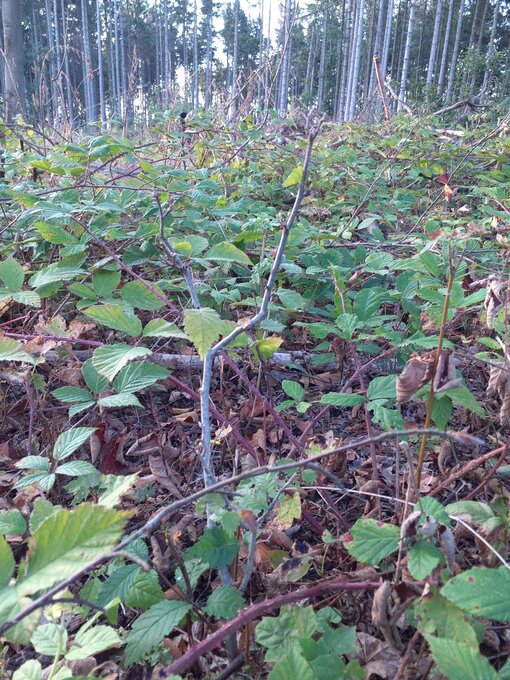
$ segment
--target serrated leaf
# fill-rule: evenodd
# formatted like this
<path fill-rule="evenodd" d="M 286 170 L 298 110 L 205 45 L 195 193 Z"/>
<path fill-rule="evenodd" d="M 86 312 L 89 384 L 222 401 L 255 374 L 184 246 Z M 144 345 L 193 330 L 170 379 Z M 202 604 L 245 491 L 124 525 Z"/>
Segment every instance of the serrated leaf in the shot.
<path fill-rule="evenodd" d="M 249 266 L 253 265 L 250 258 L 241 250 L 231 243 L 225 241 L 215 245 L 204 255 L 202 257 L 207 260 L 233 262 Z"/>
<path fill-rule="evenodd" d="M 39 654 L 53 657 L 58 653 L 62 654 L 65 650 L 67 645 L 67 631 L 63 626 L 53 623 L 39 625 L 32 635 L 31 641 L 35 651 Z"/>
<path fill-rule="evenodd" d="M 367 398 L 370 400 L 383 400 L 396 399 L 396 375 L 390 375 L 374 378 L 369 384 L 367 392 Z"/>
<path fill-rule="evenodd" d="M 121 645 L 121 640 L 117 632 L 109 626 L 103 625 L 99 625 L 92 627 L 87 627 L 87 624 L 79 630 L 74 639 L 70 649 L 65 656 L 66 659 L 71 661 L 81 660 L 99 653 L 109 648 Z"/>
<path fill-rule="evenodd" d="M 494 568 L 480 567 L 474 567 L 463 572 L 446 583 L 441 590 L 441 594 L 453 602 L 459 607 L 470 614 L 501 622 L 510 622 L 510 609 L 508 605 L 510 598 L 510 571 L 505 567 Z"/>
<path fill-rule="evenodd" d="M 24 290 L 13 293 L 12 298 L 15 302 L 29 306 L 37 308 L 41 307 L 41 299 L 38 293 L 34 291 Z"/>
<path fill-rule="evenodd" d="M 102 347 L 95 350 L 92 357 L 92 362 L 93 366 L 97 372 L 109 380 L 113 379 L 121 369 L 131 361 L 139 357 L 150 355 L 152 352 L 148 348 L 142 347 L 133 347 L 123 344 L 114 344 L 114 345 Z"/>
<path fill-rule="evenodd" d="M 71 428 L 60 435 L 57 439 L 53 448 L 52 457 L 57 461 L 65 459 L 80 447 L 95 432 L 97 428 L 83 427 L 79 427 L 75 428 Z"/>
<path fill-rule="evenodd" d="M 70 476 L 83 476 L 98 473 L 97 469 L 90 463 L 86 461 L 77 460 L 75 461 L 70 461 L 59 466 L 55 469 L 55 473 Z"/>
<path fill-rule="evenodd" d="M 143 336 L 148 337 L 162 337 L 171 338 L 188 339 L 186 333 L 179 329 L 175 323 L 171 323 L 161 318 L 157 318 L 148 322 L 143 331 Z"/>
<path fill-rule="evenodd" d="M 299 184 L 301 181 L 303 173 L 303 165 L 299 165 L 294 168 L 284 181 L 282 186 L 285 188 Z"/>
<path fill-rule="evenodd" d="M 482 656 L 479 650 L 476 646 L 461 643 L 454 640 L 438 638 L 428 635 L 426 637 L 431 649 L 432 655 L 440 671 L 445 674 L 449 680 L 498 680 L 498 674 L 486 658 Z"/>
<path fill-rule="evenodd" d="M 15 564 L 15 560 L 11 549 L 3 535 L 4 533 L 0 528 L 0 588 L 8 586 L 14 572 Z"/>
<path fill-rule="evenodd" d="M 108 379 L 99 373 L 94 366 L 92 359 L 89 359 L 83 363 L 81 368 L 82 374 L 88 387 L 93 393 L 97 394 L 106 389 L 109 383 Z"/>
<path fill-rule="evenodd" d="M 301 680 L 316 680 L 317 676 L 312 667 L 304 657 L 300 651 L 297 645 L 290 648 L 290 650 L 281 660 L 277 662 L 273 669 L 268 676 L 268 680 L 294 680 L 298 678 Z"/>
<path fill-rule="evenodd" d="M 186 555 L 192 558 L 199 558 L 208 564 L 212 568 L 222 569 L 228 566 L 233 562 L 239 551 L 239 542 L 237 538 L 230 535 L 222 529 L 215 527 L 210 528 L 206 528 L 203 534 L 195 545 L 187 551 Z"/>
<path fill-rule="evenodd" d="M 49 587 L 75 573 L 87 562 L 102 557 L 112 549 L 121 536 L 128 514 L 87 503 L 83 503 L 72 511 L 61 510 L 53 514 L 37 529 L 29 540 L 28 560 L 25 571 L 18 579 L 16 588 L 20 595 L 29 595 Z"/>
<path fill-rule="evenodd" d="M 294 400 L 297 401 L 301 400 L 305 393 L 305 389 L 298 382 L 289 380 L 282 380 L 282 388 L 286 394 Z"/>
<path fill-rule="evenodd" d="M 37 360 L 29 354 L 21 350 L 19 343 L 16 340 L 8 338 L 0 337 L 0 361 L 19 361 L 37 365 Z"/>
<path fill-rule="evenodd" d="M 96 601 L 99 604 L 105 607 L 114 599 L 119 598 L 121 602 L 125 602 L 128 592 L 137 578 L 142 568 L 135 564 L 127 564 L 118 568 L 109 576 L 107 580 L 102 583 Z"/>
<path fill-rule="evenodd" d="M 240 609 L 245 606 L 245 602 L 242 596 L 234 587 L 227 585 L 221 585 L 213 590 L 207 601 L 204 611 L 217 618 L 222 618 L 229 619 L 234 618 Z"/>
<path fill-rule="evenodd" d="M 157 310 L 165 306 L 165 302 L 148 288 L 141 280 L 135 280 L 127 283 L 121 288 L 120 293 L 122 298 L 136 309 L 151 311 Z M 152 284 L 157 291 L 162 292 L 153 284 Z"/>
<path fill-rule="evenodd" d="M 64 403 L 82 403 L 93 402 L 93 398 L 90 392 L 82 388 L 69 386 L 65 387 L 58 388 L 52 392 L 52 393 L 55 398 Z"/>
<path fill-rule="evenodd" d="M 354 394 L 350 394 L 331 392 L 323 394 L 321 398 L 320 403 L 340 407 L 351 407 L 364 402 L 365 400 L 362 395 Z"/>
<path fill-rule="evenodd" d="M 344 538 L 344 545 L 348 552 L 360 562 L 365 564 L 378 565 L 382 560 L 398 550 L 400 532 L 398 527 L 393 525 L 384 523 L 373 519 L 358 519 L 353 526 L 350 531 Z"/>
<path fill-rule="evenodd" d="M 485 503 L 474 501 L 460 501 L 458 502 L 447 505 L 445 509 L 449 515 L 468 515 L 470 519 L 474 524 L 481 525 L 495 517 L 494 512 L 490 506 Z"/>
<path fill-rule="evenodd" d="M 105 476 L 103 483 L 105 489 L 98 499 L 98 504 L 108 508 L 114 508 L 120 501 L 121 497 L 133 487 L 138 477 L 138 473 L 124 476 L 110 475 Z"/>
<path fill-rule="evenodd" d="M 29 282 L 32 287 L 36 288 L 40 288 L 49 284 L 52 283 L 70 280 L 79 276 L 84 276 L 87 272 L 81 269 L 74 267 L 66 267 L 62 266 L 57 262 L 46 267 L 40 270 L 30 278 Z"/>
<path fill-rule="evenodd" d="M 116 289 L 121 279 L 121 275 L 120 271 L 113 271 L 105 269 L 102 269 L 95 272 L 92 277 L 92 284 L 93 290 L 98 297 L 102 299 L 109 298 Z"/>
<path fill-rule="evenodd" d="M 49 243 L 59 245 L 74 244 L 78 242 L 76 237 L 61 227 L 45 222 L 37 221 L 34 226 L 37 230 L 43 239 Z"/>
<path fill-rule="evenodd" d="M 296 292 L 297 291 L 281 288 L 277 289 L 277 294 L 282 304 L 286 309 L 295 310 L 299 310 L 304 309 L 306 305 L 306 301 L 303 296 Z"/>
<path fill-rule="evenodd" d="M 102 407 L 107 408 L 119 408 L 131 406 L 134 407 L 142 407 L 142 405 L 136 396 L 131 393 L 122 393 L 108 396 L 98 399 L 97 404 Z"/>
<path fill-rule="evenodd" d="M 146 609 L 163 600 L 165 596 L 159 583 L 159 579 L 157 574 L 153 569 L 148 572 L 140 572 L 126 595 L 125 601 L 128 606 L 138 609 Z"/>
<path fill-rule="evenodd" d="M 162 641 L 180 622 L 191 609 L 191 605 L 183 602 L 166 600 L 152 606 L 149 610 L 140 615 L 133 624 L 127 637 L 124 664 L 128 667 L 140 661 Z"/>
<path fill-rule="evenodd" d="M 22 488 L 36 484 L 45 491 L 50 491 L 54 485 L 56 479 L 55 474 L 51 473 L 35 473 L 24 477 L 19 480 L 14 484 L 14 488 Z"/>
<path fill-rule="evenodd" d="M 12 675 L 12 680 L 41 680 L 42 676 L 42 667 L 39 661 L 32 659 L 22 664 Z"/>
<path fill-rule="evenodd" d="M 185 332 L 197 350 L 201 359 L 204 359 L 207 352 L 210 348 L 226 330 L 226 325 L 215 310 L 205 307 L 198 309 L 190 309 L 185 312 L 184 321 Z"/>
<path fill-rule="evenodd" d="M 486 413 L 483 407 L 465 385 L 460 386 L 462 387 L 447 390 L 443 393 L 450 398 L 454 403 L 462 406 L 481 417 L 486 417 Z"/>
<path fill-rule="evenodd" d="M 251 347 L 255 359 L 260 359 L 267 360 L 275 354 L 279 348 L 283 343 L 283 338 L 275 337 L 270 337 L 262 340 L 259 340 L 253 343 L 252 348 Z"/>
<path fill-rule="evenodd" d="M 62 509 L 61 506 L 56 506 L 46 499 L 40 498 L 36 498 L 34 502 L 34 506 L 30 516 L 30 520 L 29 523 L 31 532 L 34 533 L 50 515 Z"/>
<path fill-rule="evenodd" d="M 415 579 L 419 580 L 426 579 L 442 560 L 442 552 L 434 545 L 425 541 L 421 541 L 414 544 L 411 548 L 409 554 L 409 562 L 408 567 L 411 574 Z"/>
<path fill-rule="evenodd" d="M 48 471 L 49 469 L 50 462 L 48 458 L 43 456 L 34 455 L 30 455 L 23 458 L 15 463 L 15 466 L 19 469 L 30 469 L 42 471 Z"/>
<path fill-rule="evenodd" d="M 297 491 L 289 495 L 285 495 L 278 505 L 276 513 L 279 519 L 286 528 L 290 527 L 295 519 L 299 519 L 301 516 L 301 502 L 299 493 Z"/>
<path fill-rule="evenodd" d="M 110 304 L 96 305 L 87 308 L 83 313 L 95 321 L 110 328 L 124 333 L 133 337 L 141 335 L 142 331 L 142 323 L 138 317 L 125 311 L 120 305 Z"/>
<path fill-rule="evenodd" d="M 15 292 L 20 290 L 23 284 L 25 276 L 25 272 L 22 266 L 13 258 L 8 258 L 0 263 L 0 279 L 11 292 Z"/>
<path fill-rule="evenodd" d="M 123 368 L 114 379 L 113 386 L 118 393 L 125 393 L 136 392 L 152 385 L 158 381 L 166 378 L 170 373 L 167 369 L 145 360 L 133 363 Z"/>
<path fill-rule="evenodd" d="M 12 509 L 14 510 L 2 511 L 0 513 L 0 533 L 4 536 L 15 536 L 24 534 L 27 528 L 26 522 L 24 517 L 18 509 Z"/>

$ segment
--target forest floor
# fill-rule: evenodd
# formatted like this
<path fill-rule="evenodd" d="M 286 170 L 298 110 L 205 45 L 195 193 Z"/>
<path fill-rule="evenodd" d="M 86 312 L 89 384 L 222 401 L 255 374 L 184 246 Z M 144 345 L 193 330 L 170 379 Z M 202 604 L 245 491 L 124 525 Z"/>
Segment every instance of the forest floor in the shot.
<path fill-rule="evenodd" d="M 1 209 L 0 314 L 0 390 L 3 408 L 0 459 L 0 634 L 4 640 L 2 673 L 17 680 L 81 678 L 300 678 L 306 680 L 451 678 L 510 678 L 509 446 L 510 394 L 508 318 L 510 205 L 508 118 L 490 126 L 477 116 L 449 128 L 439 119 L 395 119 L 388 128 L 322 125 L 311 133 L 288 119 L 259 128 L 249 119 L 230 129 L 198 116 L 164 120 L 139 141 L 105 134 L 54 141 L 21 124 L 6 129 Z M 251 322 L 265 300 L 268 315 Z"/>

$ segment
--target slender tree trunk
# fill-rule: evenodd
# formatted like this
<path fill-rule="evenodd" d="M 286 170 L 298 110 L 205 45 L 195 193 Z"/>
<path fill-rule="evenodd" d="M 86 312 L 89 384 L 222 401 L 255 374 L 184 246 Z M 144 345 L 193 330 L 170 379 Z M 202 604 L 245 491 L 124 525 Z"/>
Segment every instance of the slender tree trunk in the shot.
<path fill-rule="evenodd" d="M 279 99 L 278 110 L 281 116 L 286 115 L 288 103 L 288 93 L 290 77 L 290 66 L 291 38 L 290 34 L 292 17 L 292 0 L 285 0 L 282 36 L 282 47 L 283 51 L 280 69 L 279 90 Z"/>
<path fill-rule="evenodd" d="M 376 80 L 375 70 L 373 67 L 373 57 L 377 55 L 380 59 L 383 45 L 383 34 L 385 23 L 385 16 L 386 0 L 380 0 L 380 2 L 375 4 L 379 6 L 374 44 L 374 48 L 370 65 L 370 71 L 371 73 L 369 89 L 369 94 L 373 92 L 377 85 Z"/>
<path fill-rule="evenodd" d="M 232 118 L 235 114 L 238 106 L 237 98 L 238 94 L 238 58 L 239 46 L 238 42 L 239 38 L 239 15 L 240 5 L 239 0 L 235 0 L 234 5 L 234 38 L 232 62 L 231 103 L 230 115 Z"/>
<path fill-rule="evenodd" d="M 402 69 L 400 84 L 399 100 L 397 110 L 402 111 L 402 104 L 406 99 L 407 84 L 410 60 L 411 49 L 413 33 L 415 21 L 416 0 L 410 0 L 410 4 L 407 30 Z"/>
<path fill-rule="evenodd" d="M 268 110 L 272 92 L 271 94 L 270 66 L 271 34 L 271 17 L 272 1 L 269 5 L 268 21 L 266 41 L 265 53 L 264 88 L 265 93 L 264 104 L 264 113 Z"/>
<path fill-rule="evenodd" d="M 443 93 L 446 70 L 447 58 L 449 46 L 455 0 L 449 0 L 449 5 L 447 21 L 445 32 L 441 61 L 438 83 L 438 97 L 441 97 Z"/>
<path fill-rule="evenodd" d="M 193 19 L 193 75 L 192 86 L 193 94 L 192 98 L 193 104 L 193 108 L 198 108 L 199 104 L 199 75 L 198 52 L 198 17 L 197 0 L 194 0 L 193 9 L 194 18 Z"/>
<path fill-rule="evenodd" d="M 87 124 L 92 123 L 95 119 L 95 109 L 96 111 L 93 83 L 93 77 L 92 58 L 90 44 L 90 40 L 87 10 L 87 4 L 86 0 L 82 0 L 81 4 L 82 14 L 82 27 L 83 33 L 82 37 L 83 45 L 84 61 L 83 65 L 84 71 L 85 112 L 85 117 Z"/>
<path fill-rule="evenodd" d="M 364 0 L 360 0 L 359 4 L 357 25 L 354 46 L 354 57 L 349 111 L 348 115 L 350 121 L 355 117 L 356 108 L 358 87 L 359 83 L 360 63 L 364 21 Z"/>
<path fill-rule="evenodd" d="M 489 79 L 491 65 L 490 60 L 493 55 L 495 51 L 495 38 L 498 18 L 500 6 L 500 0 L 497 0 L 494 9 L 494 13 L 493 18 L 487 51 L 486 62 L 483 81 L 482 88 L 481 92 L 483 96 L 486 92 L 487 87 Z"/>
<path fill-rule="evenodd" d="M 52 24 L 52 12 L 50 2 L 49 0 L 45 0 L 45 7 L 48 43 L 49 51 L 48 57 L 50 76 L 51 109 L 52 124 L 57 126 L 57 115 L 58 107 L 56 85 L 56 58 L 54 42 L 54 34 Z"/>
<path fill-rule="evenodd" d="M 57 120 L 60 121 L 64 110 L 64 95 L 62 83 L 62 71 L 63 67 L 62 58 L 62 48 L 60 39 L 59 28 L 58 11 L 57 0 L 53 0 L 54 33 L 56 53 L 56 80 L 55 85 L 57 92 L 58 109 L 57 110 Z"/>
<path fill-rule="evenodd" d="M 358 9 L 357 0 L 355 0 L 352 9 L 349 44 L 349 59 L 346 86 L 346 95 L 345 106 L 343 116 L 343 121 L 349 121 L 349 116 L 350 104 L 352 92 L 353 80 L 354 56 L 354 48 L 356 37 L 358 14 Z"/>
<path fill-rule="evenodd" d="M 393 18 L 394 8 L 394 0 L 389 0 L 386 21 L 382 51 L 381 62 L 381 75 L 384 80 L 386 77 L 388 59 L 392 35 Z"/>
<path fill-rule="evenodd" d="M 341 122 L 345 120 L 345 115 L 347 92 L 348 73 L 350 60 L 348 56 L 349 52 L 349 42 L 350 26 L 352 7 L 352 0 L 347 0 L 347 5 L 345 11 L 345 23 L 343 29 L 343 48 L 342 69 L 340 81 L 338 106 L 337 109 L 337 122 Z"/>
<path fill-rule="evenodd" d="M 462 25 L 464 12 L 465 0 L 460 0 L 456 31 L 454 45 L 449 69 L 446 99 L 447 103 L 451 101 L 456 70 L 457 63 L 459 54 L 462 29 Z"/>
<path fill-rule="evenodd" d="M 124 112 L 123 99 L 123 93 L 121 77 L 121 60 L 120 55 L 119 32 L 119 0 L 114 0 L 114 29 L 113 33 L 115 48 L 114 63 L 115 61 L 115 71 L 116 93 L 117 102 L 116 109 L 119 116 L 122 117 Z"/>
<path fill-rule="evenodd" d="M 105 95 L 104 76 L 102 42 L 102 26 L 100 10 L 100 1 L 96 0 L 96 19 L 97 41 L 97 54 L 98 66 L 99 88 L 100 121 L 103 127 L 106 123 L 106 114 Z"/>
<path fill-rule="evenodd" d="M 323 111 L 324 84 L 326 55 L 327 32 L 328 28 L 329 9 L 327 4 L 324 9 L 321 43 L 321 47 L 319 71 L 317 105 L 319 111 Z"/>
<path fill-rule="evenodd" d="M 73 109 L 72 84 L 69 60 L 69 55 L 68 34 L 66 17 L 64 4 L 65 0 L 61 0 L 62 31 L 63 41 L 64 63 L 64 73 L 66 84 L 67 113 L 69 122 L 72 126 L 73 116 L 74 118 Z"/>
<path fill-rule="evenodd" d="M 212 2 L 208 8 L 206 22 L 206 55 L 205 78 L 205 107 L 210 108 L 212 104 L 212 10 Z"/>
<path fill-rule="evenodd" d="M 4 45 L 4 88 L 5 110 L 5 120 L 10 123 L 17 114 L 26 112 L 23 48 L 23 35 L 21 11 L 21 3 L 17 0 L 2 0 L 2 7 L 3 39 Z"/>
<path fill-rule="evenodd" d="M 432 40 L 427 71 L 426 82 L 427 86 L 430 86 L 433 82 L 436 65 L 439 38 L 441 27 L 441 17 L 443 4 L 443 0 L 437 0 L 436 10 Z"/>

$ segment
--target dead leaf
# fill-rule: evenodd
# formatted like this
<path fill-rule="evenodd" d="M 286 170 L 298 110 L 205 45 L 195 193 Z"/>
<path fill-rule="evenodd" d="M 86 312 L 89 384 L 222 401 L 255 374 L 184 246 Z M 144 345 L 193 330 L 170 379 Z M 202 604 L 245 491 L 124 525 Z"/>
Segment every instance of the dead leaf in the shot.
<path fill-rule="evenodd" d="M 489 283 L 484 301 L 484 307 L 486 310 L 486 322 L 487 328 L 492 329 L 495 317 L 505 302 L 506 298 L 506 284 L 498 279 L 493 279 Z"/>
<path fill-rule="evenodd" d="M 449 349 L 443 349 L 440 355 L 435 374 L 433 384 L 434 393 L 438 393 L 461 386 L 461 378 L 456 378 L 456 361 L 453 350 Z"/>
<path fill-rule="evenodd" d="M 397 403 L 404 403 L 409 401 L 419 388 L 426 384 L 430 379 L 430 370 L 433 359 L 430 352 L 422 357 L 415 353 L 413 353 L 401 373 L 397 377 L 396 389 L 397 391 Z"/>
<path fill-rule="evenodd" d="M 387 643 L 380 640 L 373 636 L 363 632 L 357 632 L 357 638 L 360 650 L 359 653 L 359 660 L 366 672 L 367 678 L 375 675 L 385 679 L 390 679 L 394 678 L 399 667 L 401 658 L 399 653 L 391 646 Z"/>
<path fill-rule="evenodd" d="M 165 460 L 160 456 L 149 456 L 149 466 L 153 475 L 159 484 L 169 491 L 178 499 L 182 499 L 183 495 L 180 491 L 178 486 L 180 482 L 172 468 L 171 464 Z"/>

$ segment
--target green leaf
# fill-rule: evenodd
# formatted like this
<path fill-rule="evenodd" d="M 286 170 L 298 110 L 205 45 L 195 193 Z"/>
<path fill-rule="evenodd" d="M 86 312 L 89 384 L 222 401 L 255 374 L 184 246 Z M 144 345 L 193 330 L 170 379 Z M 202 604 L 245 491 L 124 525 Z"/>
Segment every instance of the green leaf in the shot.
<path fill-rule="evenodd" d="M 37 230 L 43 239 L 49 243 L 58 245 L 73 244 L 77 243 L 77 238 L 72 234 L 68 232 L 64 229 L 56 225 L 41 221 L 37 221 L 34 225 Z"/>
<path fill-rule="evenodd" d="M 73 574 L 87 562 L 101 557 L 109 552 L 120 539 L 128 514 L 98 506 L 84 503 L 72 511 L 60 510 L 51 515 L 34 533 L 29 540 L 28 563 L 26 568 L 19 578 L 16 587 L 20 595 L 29 595 L 49 587 Z"/>
<path fill-rule="evenodd" d="M 70 476 L 84 476 L 98 473 L 97 469 L 89 462 L 80 460 L 70 461 L 59 466 L 55 469 L 55 473 Z"/>
<path fill-rule="evenodd" d="M 37 359 L 36 359 L 27 353 L 21 350 L 19 343 L 13 339 L 2 337 L 0 337 L 0 361 L 19 361 L 37 365 Z"/>
<path fill-rule="evenodd" d="M 188 339 L 186 333 L 179 329 L 175 323 L 171 323 L 161 318 L 157 318 L 148 322 L 143 331 L 143 337 L 162 337 L 169 338 Z"/>
<path fill-rule="evenodd" d="M 113 385 L 117 393 L 125 393 L 136 392 L 152 385 L 158 381 L 166 378 L 170 372 L 166 369 L 160 366 L 144 360 L 142 361 L 133 363 L 123 368 L 114 379 Z"/>
<path fill-rule="evenodd" d="M 101 347 L 95 350 L 92 357 L 92 364 L 97 372 L 109 380 L 113 379 L 121 369 L 131 361 L 139 357 L 150 355 L 152 352 L 148 348 L 142 347 L 134 347 L 124 344 L 115 344 L 109 346 Z"/>
<path fill-rule="evenodd" d="M 160 601 L 164 600 L 165 596 L 159 583 L 159 579 L 156 571 L 152 570 L 148 572 L 141 572 L 134 581 L 126 596 L 125 601 L 128 606 L 137 609 L 147 609 Z"/>
<path fill-rule="evenodd" d="M 450 398 L 454 403 L 464 407 L 483 418 L 487 415 L 483 407 L 465 385 L 460 386 L 462 387 L 447 390 L 443 393 Z"/>
<path fill-rule="evenodd" d="M 98 405 L 105 408 L 119 408 L 131 406 L 134 407 L 142 407 L 142 405 L 138 399 L 135 394 L 129 393 L 122 393 L 103 397 L 97 400 Z"/>
<path fill-rule="evenodd" d="M 81 368 L 82 374 L 88 387 L 94 394 L 98 394 L 107 388 L 109 383 L 108 379 L 98 373 L 93 364 L 92 359 L 89 359 L 83 363 Z"/>
<path fill-rule="evenodd" d="M 43 471 L 49 471 L 50 462 L 47 457 L 34 455 L 30 455 L 23 458 L 14 465 L 19 469 L 29 469 Z"/>
<path fill-rule="evenodd" d="M 287 188 L 293 186 L 300 183 L 302 178 L 303 172 L 303 165 L 299 165 L 294 168 L 284 181 L 282 187 Z"/>
<path fill-rule="evenodd" d="M 436 546 L 431 543 L 425 541 L 421 541 L 414 544 L 411 548 L 409 554 L 409 570 L 412 576 L 418 580 L 422 580 L 429 576 L 442 560 L 442 553 Z"/>
<path fill-rule="evenodd" d="M 450 680 L 498 680 L 498 674 L 485 657 L 483 657 L 476 646 L 461 643 L 454 640 L 438 638 L 428 635 L 426 637 L 431 649 L 432 655 L 440 671 Z"/>
<path fill-rule="evenodd" d="M 432 419 L 437 428 L 444 430 L 449 422 L 453 408 L 452 400 L 449 397 L 434 395 L 432 413 Z"/>
<path fill-rule="evenodd" d="M 299 519 L 301 516 L 301 503 L 299 494 L 297 491 L 289 495 L 285 495 L 278 505 L 276 514 L 280 521 L 287 525 L 291 525 L 295 519 Z"/>
<path fill-rule="evenodd" d="M 241 250 L 231 243 L 225 241 L 215 245 L 204 255 L 202 257 L 207 260 L 217 261 L 234 262 L 245 265 L 250 266 L 252 265 L 250 258 Z"/>
<path fill-rule="evenodd" d="M 305 390 L 298 382 L 289 380 L 282 380 L 282 388 L 286 394 L 294 400 L 297 401 L 301 400 L 305 393 Z"/>
<path fill-rule="evenodd" d="M 61 654 L 65 651 L 67 644 L 67 631 L 63 626 L 53 623 L 47 623 L 39 626 L 34 632 L 31 639 L 32 645 L 37 653 L 46 656 L 56 657 L 57 653 Z"/>
<path fill-rule="evenodd" d="M 186 555 L 191 558 L 195 557 L 201 559 L 208 564 L 212 568 L 222 569 L 228 566 L 233 562 L 239 551 L 239 541 L 235 536 L 231 536 L 222 529 L 215 527 L 205 529 L 203 534 L 195 545 L 187 551 Z"/>
<path fill-rule="evenodd" d="M 366 288 L 362 288 L 356 295 L 354 301 L 354 311 L 359 318 L 364 321 L 368 320 L 376 314 L 380 307 L 383 294 L 381 293 L 380 289 Z"/>
<path fill-rule="evenodd" d="M 42 667 L 39 661 L 33 659 L 25 662 L 14 672 L 12 676 L 12 680 L 41 680 L 42 676 Z"/>
<path fill-rule="evenodd" d="M 165 306 L 165 302 L 148 288 L 141 280 L 135 280 L 127 283 L 120 289 L 120 294 L 123 299 L 135 308 L 150 311 L 157 310 Z M 161 292 L 154 284 L 152 284 L 155 289 Z"/>
<path fill-rule="evenodd" d="M 65 656 L 66 659 L 71 661 L 82 660 L 99 653 L 105 650 L 122 644 L 119 635 L 114 629 L 109 626 L 103 625 L 98 625 L 90 628 L 86 623 L 78 632 L 75 637 L 69 651 Z"/>
<path fill-rule="evenodd" d="M 55 474 L 51 473 L 35 473 L 24 477 L 19 480 L 14 484 L 14 488 L 22 488 L 33 485 L 37 484 L 42 490 L 46 491 L 50 491 L 54 485 L 56 479 Z"/>
<path fill-rule="evenodd" d="M 92 277 L 92 286 L 95 293 L 100 299 L 109 298 L 116 289 L 121 279 L 121 275 L 120 271 L 115 271 L 104 269 L 95 272 Z"/>
<path fill-rule="evenodd" d="M 180 601 L 169 601 L 165 600 L 152 606 L 149 610 L 140 615 L 133 624 L 127 638 L 125 653 L 125 665 L 130 666 L 140 661 L 162 641 L 180 622 L 191 609 L 191 605 Z"/>
<path fill-rule="evenodd" d="M 340 407 L 351 407 L 364 402 L 365 400 L 362 395 L 354 394 L 348 394 L 331 392 L 323 394 L 321 398 L 320 403 Z"/>
<path fill-rule="evenodd" d="M 96 602 L 105 607 L 114 599 L 118 598 L 123 602 L 125 602 L 127 595 L 137 578 L 142 568 L 135 564 L 127 564 L 118 568 L 101 584 L 101 588 L 97 597 Z"/>
<path fill-rule="evenodd" d="M 297 642 L 301 639 L 310 639 L 317 630 L 317 616 L 311 606 L 282 607 L 279 616 L 264 617 L 257 626 L 255 634 L 257 642 L 268 649 L 265 659 L 268 663 L 278 661 L 284 657 L 290 649 L 297 646 Z"/>
<path fill-rule="evenodd" d="M 345 535 L 344 539 L 344 545 L 348 552 L 360 562 L 366 564 L 377 565 L 385 558 L 398 550 L 400 532 L 398 527 L 372 519 L 358 519 L 350 530 L 350 533 Z"/>
<path fill-rule="evenodd" d="M 122 332 L 130 336 L 139 336 L 142 332 L 142 324 L 139 318 L 133 314 L 127 313 L 120 305 L 110 304 L 96 305 L 87 308 L 84 314 L 92 319 L 96 322 L 118 331 Z"/>
<path fill-rule="evenodd" d="M 135 484 L 138 477 L 138 473 L 124 476 L 110 475 L 105 476 L 103 481 L 105 488 L 104 492 L 99 497 L 97 503 L 105 507 L 110 508 L 115 507 L 120 501 L 121 497 L 129 491 Z"/>
<path fill-rule="evenodd" d="M 245 602 L 243 598 L 237 590 L 231 586 L 227 585 L 221 585 L 213 590 L 207 601 L 204 611 L 217 618 L 222 618 L 229 619 L 234 618 L 240 609 L 245 606 Z"/>
<path fill-rule="evenodd" d="M 13 510 L 0 512 L 0 534 L 7 536 L 23 535 L 27 528 L 25 519 L 19 510 L 13 509 Z"/>
<path fill-rule="evenodd" d="M 184 321 L 184 327 L 187 335 L 197 350 L 201 359 L 204 359 L 207 352 L 211 347 L 225 331 L 226 327 L 225 323 L 220 317 L 216 311 L 206 307 L 199 309 L 190 309 L 185 312 Z"/>
<path fill-rule="evenodd" d="M 277 289 L 277 294 L 282 304 L 286 309 L 295 310 L 300 310 L 306 308 L 306 301 L 303 296 L 296 292 L 297 291 L 281 288 Z"/>
<path fill-rule="evenodd" d="M 299 680 L 317 680 L 317 677 L 311 665 L 306 660 L 299 650 L 297 646 L 292 646 L 290 650 L 275 666 L 268 676 L 268 680 L 295 680 L 299 678 Z"/>
<path fill-rule="evenodd" d="M 11 292 L 16 292 L 20 290 L 23 284 L 25 276 L 25 272 L 20 264 L 14 258 L 9 258 L 0 262 L 0 279 Z"/>
<path fill-rule="evenodd" d="M 445 509 L 449 515 L 468 515 L 469 521 L 477 525 L 481 525 L 495 517 L 494 512 L 490 506 L 485 503 L 474 501 L 461 501 L 447 505 Z"/>
<path fill-rule="evenodd" d="M 0 534 L 0 588 L 8 586 L 14 572 L 15 562 L 13 554 L 11 549 L 3 535 Z"/>
<path fill-rule="evenodd" d="M 18 303 L 37 308 L 41 307 L 41 299 L 39 295 L 34 291 L 23 290 L 12 294 L 13 301 Z"/>
<path fill-rule="evenodd" d="M 501 622 L 510 622 L 510 609 L 508 605 L 510 598 L 510 571 L 504 566 L 498 568 L 474 567 L 463 572 L 446 583 L 441 590 L 442 594 L 462 609 L 470 614 Z"/>
<path fill-rule="evenodd" d="M 48 284 L 63 281 L 70 280 L 76 277 L 85 275 L 87 272 L 81 269 L 74 267 L 66 267 L 62 266 L 57 262 L 46 267 L 40 270 L 30 278 L 29 282 L 32 287 L 39 288 Z"/>
<path fill-rule="evenodd" d="M 466 617 L 462 610 L 432 588 L 430 593 L 427 597 L 420 600 L 414 607 L 418 628 L 422 634 L 429 634 L 439 637 L 448 637 L 464 644 L 478 645 L 476 634 L 472 626 L 467 622 Z"/>
<path fill-rule="evenodd" d="M 40 498 L 36 498 L 34 502 L 34 506 L 30 516 L 30 529 L 33 534 L 50 515 L 62 509 L 61 506 L 56 506 L 46 499 Z"/>
<path fill-rule="evenodd" d="M 396 399 L 396 375 L 390 375 L 374 378 L 369 384 L 367 392 L 367 398 L 370 400 L 387 400 Z"/>
<path fill-rule="evenodd" d="M 265 361 L 274 355 L 283 343 L 283 338 L 275 337 L 270 337 L 254 342 L 251 348 L 255 359 L 259 360 L 261 358 Z"/>
<path fill-rule="evenodd" d="M 451 526 L 451 520 L 443 505 L 433 497 L 423 496 L 415 508 L 422 510 L 424 514 L 432 516 L 439 522 L 447 526 Z"/>
<path fill-rule="evenodd" d="M 75 451 L 95 432 L 97 428 L 85 427 L 78 427 L 67 430 L 58 437 L 53 448 L 52 457 L 57 461 L 65 459 Z"/>
<path fill-rule="evenodd" d="M 84 389 L 77 387 L 67 386 L 65 387 L 58 388 L 52 392 L 52 393 L 55 398 L 64 403 L 82 403 L 84 404 L 89 402 L 94 403 L 91 393 Z"/>

